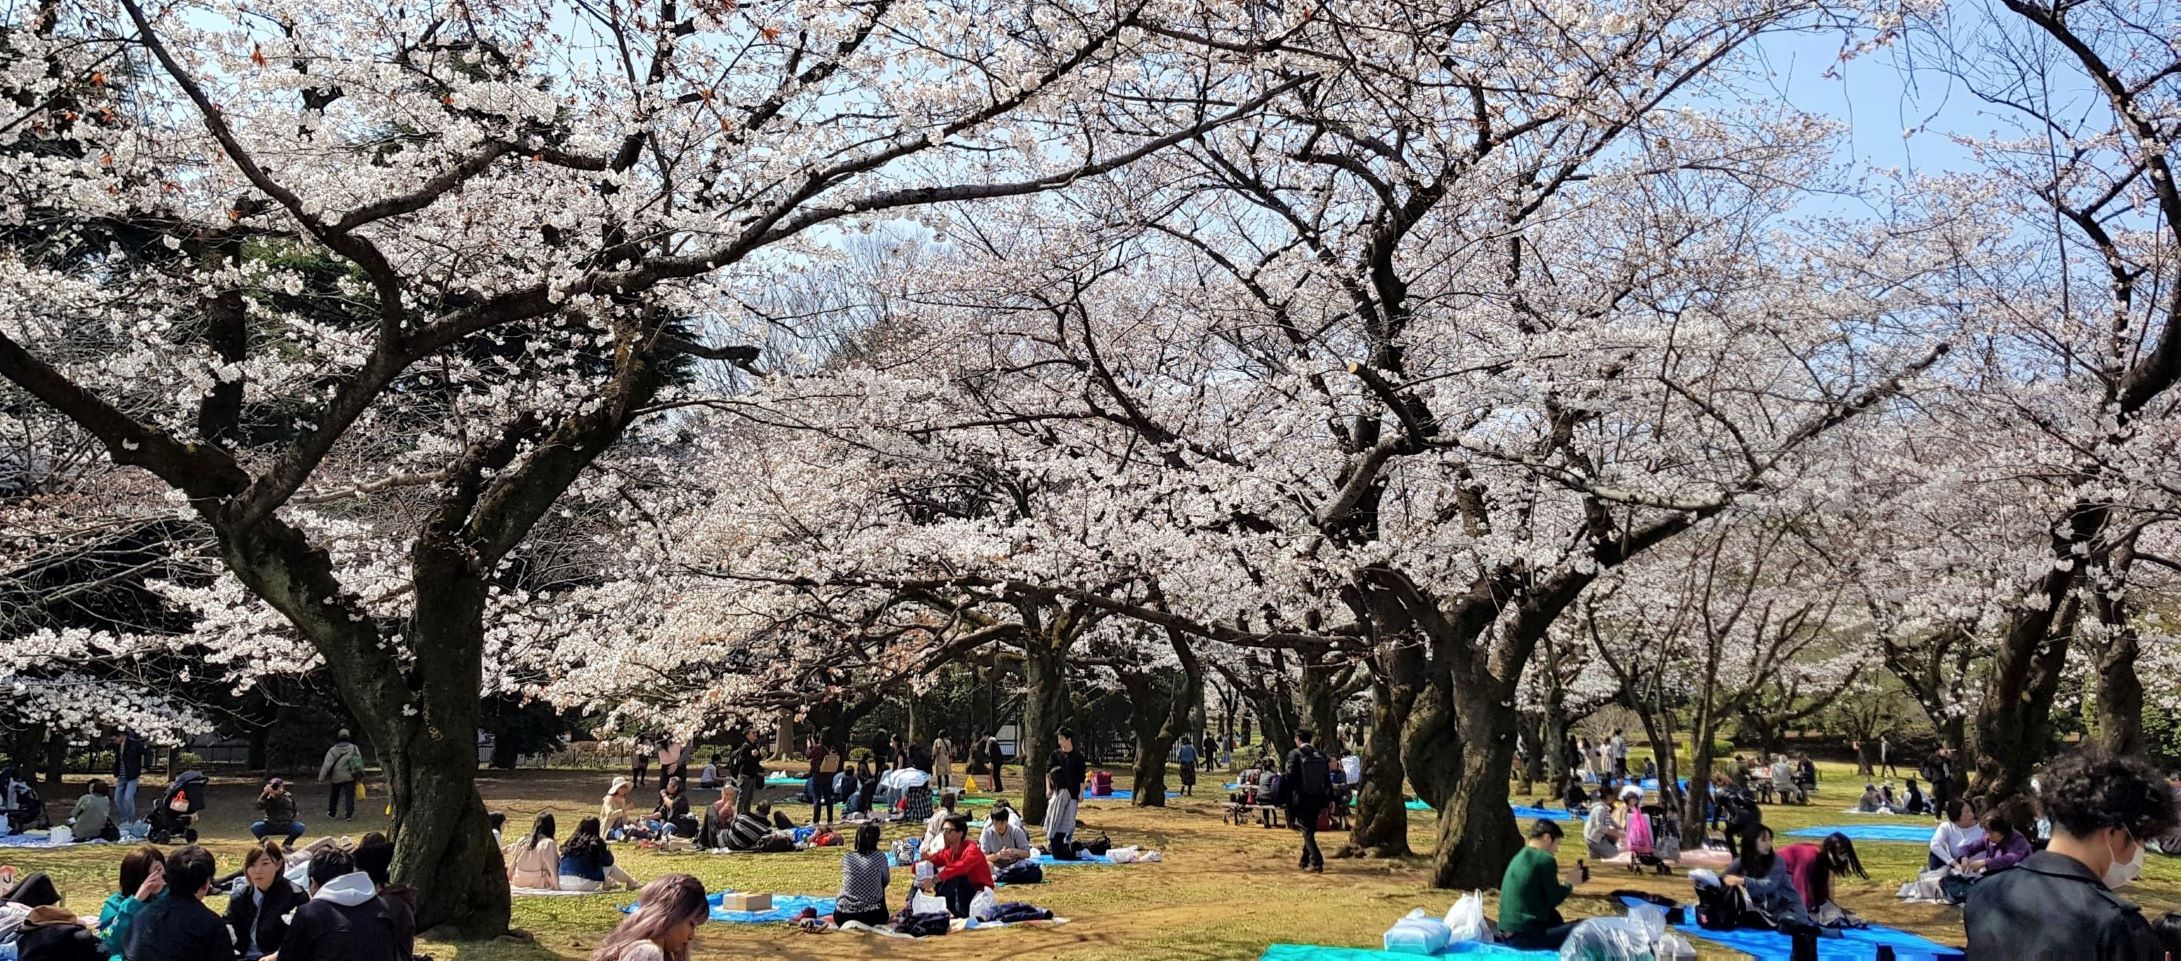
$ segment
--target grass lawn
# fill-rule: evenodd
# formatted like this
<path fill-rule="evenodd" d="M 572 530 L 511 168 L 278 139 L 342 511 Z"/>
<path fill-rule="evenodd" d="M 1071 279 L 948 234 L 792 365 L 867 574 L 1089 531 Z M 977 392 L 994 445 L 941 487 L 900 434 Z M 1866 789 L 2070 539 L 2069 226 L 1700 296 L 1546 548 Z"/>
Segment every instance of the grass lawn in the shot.
<path fill-rule="evenodd" d="M 1293 868 L 1299 836 L 1287 831 L 1224 825 L 1218 816 L 1220 776 L 1207 776 L 1201 797 L 1174 799 L 1166 809 L 1132 807 L 1124 802 L 1088 801 L 1080 814 L 1086 832 L 1164 851 L 1162 864 L 1056 868 L 1045 885 L 1008 890 L 1003 899 L 1029 900 L 1072 920 L 1052 929 L 1011 929 L 916 942 L 844 934 L 810 935 L 788 926 L 706 925 L 699 934 L 696 957 L 711 959 L 959 958 L 966 949 L 983 958 L 1057 958 L 1081 961 L 1253 959 L 1272 941 L 1375 947 L 1386 926 L 1413 907 L 1443 914 L 1456 895 L 1426 887 L 1426 860 L 1329 861 L 1324 875 L 1300 874 Z M 633 895 L 516 899 L 514 924 L 535 936 L 534 941 L 419 946 L 442 961 L 571 961 L 585 957 Z M 712 888 L 832 895 L 838 887 L 839 851 L 831 849 L 758 856 L 647 853 L 622 844 L 615 855 L 640 881 L 676 871 L 694 874 Z M 1899 904 L 1892 893 L 1924 865 L 1924 847 L 1910 844 L 1858 844 L 1872 880 L 1841 885 L 1840 901 L 1866 917 L 1958 945 L 1962 940 L 1958 911 L 1944 906 Z M 611 774 L 556 772 L 487 773 L 479 784 L 490 806 L 508 812 L 511 831 L 521 831 L 538 810 L 554 810 L 564 830 L 595 808 Z M 113 887 L 122 846 L 86 845 L 65 850 L 0 849 L 0 861 L 53 875 L 73 909 L 89 913 Z M 224 780 L 215 785 L 205 835 L 224 872 L 240 866 L 255 785 Z M 1825 766 L 1817 799 L 1809 806 L 1767 806 L 1767 822 L 1783 833 L 1796 827 L 1874 820 L 1842 813 L 1862 787 L 1845 766 Z M 1564 909 L 1570 918 L 1618 912 L 1603 899 L 1610 890 L 1634 887 L 1688 900 L 1688 883 L 1680 877 L 1636 876 L 1594 869 L 1593 878 Z M 2153 915 L 2181 907 L 2181 859 L 2152 856 L 2140 881 L 2126 893 Z M 310 837 L 383 828 L 383 798 L 372 799 L 373 814 L 328 833 L 326 823 L 312 820 Z M 1434 822 L 1420 811 L 1412 816 L 1412 844 L 1428 851 Z M 300 784 L 305 818 L 322 811 L 322 788 Z M 898 908 L 907 871 L 897 870 L 890 906 Z M 1563 860 L 1572 863 L 1581 844 L 1564 844 Z M 64 812 L 74 801 L 72 793 L 51 803 Z M 905 826 L 888 831 L 888 840 L 917 831 Z M 141 793 L 147 802 L 158 794 L 148 782 Z"/>

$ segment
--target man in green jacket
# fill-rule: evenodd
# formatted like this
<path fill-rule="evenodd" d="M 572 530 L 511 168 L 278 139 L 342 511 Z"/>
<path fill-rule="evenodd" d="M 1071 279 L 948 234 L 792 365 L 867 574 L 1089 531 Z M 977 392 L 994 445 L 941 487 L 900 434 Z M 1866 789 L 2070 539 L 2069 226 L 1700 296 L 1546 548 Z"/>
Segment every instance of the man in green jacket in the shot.
<path fill-rule="evenodd" d="M 1506 944 L 1525 949 L 1558 950 L 1574 926 L 1564 922 L 1557 908 L 1584 879 L 1581 864 L 1560 871 L 1555 857 L 1564 831 L 1553 820 L 1539 819 L 1529 830 L 1527 843 L 1514 857 L 1504 873 L 1499 906 L 1499 931 Z"/>

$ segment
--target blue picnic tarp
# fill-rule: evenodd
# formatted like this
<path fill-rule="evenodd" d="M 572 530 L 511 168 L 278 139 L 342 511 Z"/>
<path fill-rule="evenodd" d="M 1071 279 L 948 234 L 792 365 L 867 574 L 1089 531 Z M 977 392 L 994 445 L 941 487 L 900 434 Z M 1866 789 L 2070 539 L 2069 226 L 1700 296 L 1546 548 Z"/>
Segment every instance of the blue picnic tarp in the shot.
<path fill-rule="evenodd" d="M 1134 793 L 1132 789 L 1114 789 L 1108 794 L 1101 795 L 1095 794 L 1086 794 L 1083 799 L 1087 801 L 1108 800 L 1133 800 Z M 1169 798 L 1175 798 L 1180 796 L 1178 791 L 1168 791 L 1164 794 Z"/>
<path fill-rule="evenodd" d="M 1855 841 L 1927 844 L 1932 838 L 1935 827 L 1928 821 L 1915 824 L 1861 824 L 1830 826 L 1817 826 L 1797 829 L 1786 832 L 1789 836 L 1801 838 L 1823 838 L 1838 832 Z"/>
<path fill-rule="evenodd" d="M 1109 855 L 1093 855 L 1086 853 L 1081 854 L 1074 860 L 1053 859 L 1049 854 L 1040 851 L 1033 860 L 1046 867 L 1069 866 L 1112 866 L 1116 864 Z"/>
<path fill-rule="evenodd" d="M 812 908 L 820 915 L 830 915 L 835 909 L 838 900 L 833 897 L 798 895 L 774 895 L 772 910 L 758 912 L 725 910 L 722 906 L 729 891 L 720 891 L 710 895 L 707 900 L 711 907 L 710 920 L 729 923 L 778 923 L 794 921 L 805 908 Z M 620 907 L 621 914 L 634 913 L 637 904 L 633 902 Z"/>
<path fill-rule="evenodd" d="M 1583 818 L 1581 814 L 1562 809 L 1551 809 L 1520 805 L 1515 805 L 1512 810 L 1516 818 L 1524 820 L 1544 819 L 1558 821 L 1581 821 Z"/>
<path fill-rule="evenodd" d="M 1890 946 L 1899 961 L 1961 961 L 1965 956 L 1962 949 L 1944 945 L 1905 931 L 1874 924 L 1866 928 L 1840 929 L 1838 938 L 1824 937 L 1818 940 L 1818 961 L 1874 961 L 1880 945 Z M 1720 931 L 1702 928 L 1694 922 L 1692 913 L 1689 920 L 1672 926 L 1678 933 L 1747 954 L 1758 961 L 1790 961 L 1793 943 L 1789 936 L 1773 930 L 1743 929 Z M 1643 903 L 1634 899 L 1623 898 L 1624 903 L 1631 905 Z"/>
<path fill-rule="evenodd" d="M 1273 944 L 1260 956 L 1259 961 L 1399 961 L 1416 958 L 1422 955 L 1356 948 L 1284 944 Z M 1481 958 L 1530 959 L 1537 961 L 1551 961 L 1560 957 L 1558 951 L 1524 950 L 1502 945 L 1470 941 L 1454 943 L 1436 957 L 1456 956 Z"/>

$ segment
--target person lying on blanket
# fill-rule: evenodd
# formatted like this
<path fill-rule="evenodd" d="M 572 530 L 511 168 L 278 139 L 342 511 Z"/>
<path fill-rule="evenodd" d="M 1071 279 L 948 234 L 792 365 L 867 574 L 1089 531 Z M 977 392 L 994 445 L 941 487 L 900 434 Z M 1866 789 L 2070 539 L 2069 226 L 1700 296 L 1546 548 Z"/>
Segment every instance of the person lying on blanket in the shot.
<path fill-rule="evenodd" d="M 1555 858 L 1564 832 L 1555 821 L 1540 818 L 1531 825 L 1525 847 L 1518 851 L 1503 875 L 1498 920 L 1501 936 L 1508 944 L 1525 949 L 1558 950 L 1575 925 L 1564 921 L 1557 908 L 1584 879 L 1581 865 L 1560 869 Z"/>
<path fill-rule="evenodd" d="M 791 832 L 776 830 L 771 821 L 772 809 L 769 801 L 760 801 L 752 812 L 739 815 L 733 822 L 727 833 L 728 850 L 750 852 L 774 852 L 793 851 L 795 847 Z"/>

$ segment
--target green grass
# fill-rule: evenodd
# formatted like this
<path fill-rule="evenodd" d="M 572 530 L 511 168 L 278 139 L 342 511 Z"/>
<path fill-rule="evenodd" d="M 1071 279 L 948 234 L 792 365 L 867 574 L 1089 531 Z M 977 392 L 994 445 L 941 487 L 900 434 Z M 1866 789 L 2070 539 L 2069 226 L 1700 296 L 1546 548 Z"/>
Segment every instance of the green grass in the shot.
<path fill-rule="evenodd" d="M 1176 799 L 1168 809 L 1142 809 L 1115 802 L 1088 802 L 1081 818 L 1087 830 L 1164 851 L 1166 862 L 1114 868 L 1062 868 L 1048 873 L 1048 884 L 1007 894 L 1054 910 L 1073 922 L 1053 929 L 1018 929 L 913 942 L 854 935 L 809 935 L 787 926 L 708 925 L 698 935 L 698 959 L 762 957 L 786 961 L 858 958 L 1063 958 L 1072 961 L 1247 961 L 1273 941 L 1374 947 L 1386 926 L 1413 907 L 1441 915 L 1458 895 L 1428 888 L 1426 859 L 1330 861 L 1324 875 L 1301 875 L 1293 867 L 1298 837 L 1287 831 L 1221 824 L 1219 775 L 1206 776 L 1201 797 Z M 629 894 L 517 899 L 514 920 L 535 942 L 432 944 L 422 949 L 445 961 L 579 961 L 613 925 Z M 837 889 L 839 852 L 830 850 L 734 857 L 642 852 L 624 844 L 616 854 L 639 881 L 676 871 L 697 875 L 709 887 L 829 895 Z M 1962 939 L 1958 911 L 1944 906 L 1899 904 L 1892 893 L 1923 867 L 1924 848 L 1910 843 L 1858 845 L 1873 880 L 1840 885 L 1840 901 L 1869 918 L 1957 945 Z M 554 810 L 565 827 L 595 808 L 611 774 L 548 771 L 487 775 L 480 786 L 490 805 L 508 813 L 511 830 L 520 831 L 538 810 Z M 64 850 L 0 849 L 7 864 L 52 874 L 74 909 L 89 914 L 112 888 L 121 847 L 101 845 Z M 1766 806 L 1766 820 L 1778 830 L 1859 820 L 1840 813 L 1863 783 L 1841 766 L 1823 768 L 1825 783 L 1810 806 Z M 249 842 L 246 815 L 253 785 L 226 781 L 216 785 L 205 840 L 229 871 Z M 1594 871 L 1594 878 L 1564 910 L 1572 917 L 1620 912 L 1603 897 L 1617 888 L 1637 888 L 1687 900 L 1687 880 Z M 2152 857 L 2142 881 L 2126 893 L 2153 914 L 2181 907 L 2181 858 Z M 1434 825 L 1428 814 L 1412 814 L 1412 845 L 1428 852 Z M 324 810 L 314 785 L 301 785 L 305 817 Z M 382 817 L 338 826 L 355 835 L 384 825 Z M 896 908 L 907 887 L 899 871 L 892 892 Z M 1572 863 L 1581 845 L 1568 843 L 1564 860 Z M 887 841 L 916 830 L 897 826 Z M 312 837 L 325 832 L 323 823 L 312 823 Z"/>

